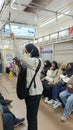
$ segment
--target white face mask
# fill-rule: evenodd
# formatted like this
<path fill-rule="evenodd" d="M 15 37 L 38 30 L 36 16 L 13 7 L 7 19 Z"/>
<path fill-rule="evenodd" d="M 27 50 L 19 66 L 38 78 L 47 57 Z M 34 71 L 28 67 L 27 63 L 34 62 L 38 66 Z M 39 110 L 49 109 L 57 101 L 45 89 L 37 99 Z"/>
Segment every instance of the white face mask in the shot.
<path fill-rule="evenodd" d="M 24 53 L 25 56 L 30 57 L 30 53 Z"/>
<path fill-rule="evenodd" d="M 30 53 L 27 53 L 26 56 L 29 57 L 30 57 Z"/>

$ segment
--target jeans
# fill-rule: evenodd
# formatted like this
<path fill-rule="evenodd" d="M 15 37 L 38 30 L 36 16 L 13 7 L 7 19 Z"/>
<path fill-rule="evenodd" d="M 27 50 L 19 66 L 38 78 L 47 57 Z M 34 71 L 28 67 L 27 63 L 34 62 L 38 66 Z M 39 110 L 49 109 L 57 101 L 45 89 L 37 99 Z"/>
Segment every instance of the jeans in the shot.
<path fill-rule="evenodd" d="M 4 130 L 14 130 L 14 125 L 13 116 L 9 113 L 3 113 L 3 124 Z"/>
<path fill-rule="evenodd" d="M 64 111 L 64 113 L 63 114 L 67 116 L 69 116 L 73 108 L 73 93 L 71 93 L 66 90 L 62 92 L 59 94 L 59 96 L 65 106 Z"/>
<path fill-rule="evenodd" d="M 6 106 L 6 104 L 5 100 L 0 100 L 0 104 L 3 104 L 1 105 Z"/>
<path fill-rule="evenodd" d="M 34 96 L 29 96 L 25 99 L 27 112 L 27 116 L 28 126 L 28 130 L 37 130 L 38 129 L 37 126 L 37 117 L 39 104 L 41 97 L 41 95 L 38 95 Z"/>
<path fill-rule="evenodd" d="M 16 117 L 15 116 L 8 108 L 7 106 L 2 106 L 3 110 L 3 124 L 4 130 L 14 130 L 14 125 Z"/>
<path fill-rule="evenodd" d="M 14 114 L 11 112 L 7 106 L 2 106 L 3 109 L 3 113 L 10 113 L 13 117 L 15 123 L 16 118 Z"/>

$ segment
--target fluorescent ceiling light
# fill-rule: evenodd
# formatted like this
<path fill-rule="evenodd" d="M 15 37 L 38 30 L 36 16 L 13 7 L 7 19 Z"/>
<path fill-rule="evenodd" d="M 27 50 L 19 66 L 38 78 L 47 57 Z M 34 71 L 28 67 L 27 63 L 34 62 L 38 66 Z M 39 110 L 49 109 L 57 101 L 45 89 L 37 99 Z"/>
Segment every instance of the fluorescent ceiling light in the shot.
<path fill-rule="evenodd" d="M 41 25 L 40 25 L 39 29 L 40 28 L 56 20 L 56 18 L 54 18 L 46 22 Z"/>
<path fill-rule="evenodd" d="M 4 0 L 0 0 L 0 9 L 1 11 L 4 1 Z"/>
<path fill-rule="evenodd" d="M 57 16 L 57 18 L 56 17 L 51 19 L 47 19 L 49 20 L 47 21 L 38 27 L 40 28 L 56 20 L 58 17 L 58 19 L 64 16 L 64 14 L 68 14 L 70 12 L 68 11 L 65 13 Z"/>

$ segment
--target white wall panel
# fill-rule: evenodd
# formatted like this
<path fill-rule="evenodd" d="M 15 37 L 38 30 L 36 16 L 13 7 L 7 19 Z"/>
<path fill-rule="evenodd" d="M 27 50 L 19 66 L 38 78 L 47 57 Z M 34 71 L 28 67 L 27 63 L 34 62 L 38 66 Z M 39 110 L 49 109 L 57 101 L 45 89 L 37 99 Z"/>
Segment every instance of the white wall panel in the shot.
<path fill-rule="evenodd" d="M 55 60 L 59 62 L 60 63 L 64 62 L 68 63 L 69 62 L 73 62 L 73 41 L 68 41 L 70 42 L 59 43 L 55 44 L 54 49 L 54 54 Z"/>

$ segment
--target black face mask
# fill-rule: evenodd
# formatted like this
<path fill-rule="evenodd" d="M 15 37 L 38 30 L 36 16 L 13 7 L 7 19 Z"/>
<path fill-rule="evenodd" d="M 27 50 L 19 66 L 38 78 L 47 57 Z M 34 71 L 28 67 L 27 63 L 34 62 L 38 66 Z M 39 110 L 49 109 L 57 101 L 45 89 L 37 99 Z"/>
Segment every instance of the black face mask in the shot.
<path fill-rule="evenodd" d="M 44 63 L 44 67 L 47 67 L 46 63 L 45 65 Z"/>
<path fill-rule="evenodd" d="M 67 69 L 63 68 L 62 67 L 62 71 L 65 71 Z"/>

